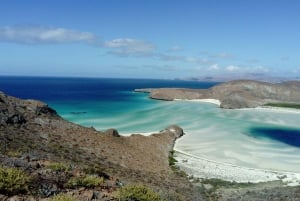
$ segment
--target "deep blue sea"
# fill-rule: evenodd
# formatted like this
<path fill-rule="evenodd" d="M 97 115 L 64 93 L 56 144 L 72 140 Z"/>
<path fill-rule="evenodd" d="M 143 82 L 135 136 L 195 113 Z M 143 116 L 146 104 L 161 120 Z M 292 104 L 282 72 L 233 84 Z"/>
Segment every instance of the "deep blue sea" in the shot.
<path fill-rule="evenodd" d="M 150 88 L 163 87 L 208 88 L 218 83 L 208 82 L 198 82 L 174 80 L 130 79 L 77 78 L 24 77 L 0 77 L 0 90 L 10 95 L 26 99 L 37 99 L 45 102 L 56 110 L 63 117 L 71 121 L 88 127 L 92 126 L 99 130 L 105 130 L 109 128 L 117 128 L 121 134 L 126 135 L 134 133 L 145 133 L 157 132 L 172 124 L 176 124 L 182 127 L 187 134 L 176 143 L 176 149 L 196 156 L 218 161 L 251 167 L 295 171 L 300 171 L 300 112 L 293 112 L 282 110 L 277 111 L 262 109 L 224 110 L 213 104 L 187 101 L 161 101 L 149 99 L 147 94 L 133 92 L 137 88 Z"/>

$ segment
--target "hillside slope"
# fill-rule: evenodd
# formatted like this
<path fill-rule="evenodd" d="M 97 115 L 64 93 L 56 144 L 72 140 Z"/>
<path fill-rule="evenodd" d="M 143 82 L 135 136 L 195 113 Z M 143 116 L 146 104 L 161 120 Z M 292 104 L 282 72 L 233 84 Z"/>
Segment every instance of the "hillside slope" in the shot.
<path fill-rule="evenodd" d="M 140 92 L 150 92 L 150 97 L 154 99 L 164 100 L 185 99 L 218 99 L 221 103 L 220 107 L 228 109 L 247 108 L 251 108 L 261 106 L 268 103 L 288 103 L 295 104 L 300 103 L 300 81 L 294 81 L 275 84 L 264 82 L 249 80 L 236 80 L 220 84 L 215 86 L 208 89 L 195 89 L 173 88 L 147 89 L 139 89 L 135 91 Z"/>

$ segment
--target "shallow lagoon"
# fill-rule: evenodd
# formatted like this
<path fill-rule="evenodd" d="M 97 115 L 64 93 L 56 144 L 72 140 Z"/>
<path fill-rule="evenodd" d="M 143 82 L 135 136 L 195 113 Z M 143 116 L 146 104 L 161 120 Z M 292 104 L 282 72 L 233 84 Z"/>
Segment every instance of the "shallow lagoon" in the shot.
<path fill-rule="evenodd" d="M 146 133 L 157 132 L 172 124 L 176 124 L 182 127 L 187 134 L 177 142 L 175 148 L 186 153 L 216 161 L 234 164 L 242 166 L 275 170 L 296 171 L 300 171 L 300 124 L 299 126 L 300 113 L 296 113 L 280 111 L 251 109 L 233 110 L 226 110 L 218 108 L 215 104 L 185 101 L 160 101 L 149 99 L 147 94 L 128 92 L 132 94 L 131 101 L 105 104 L 103 102 L 85 103 L 76 106 L 77 112 L 83 112 L 85 113 L 74 114 L 70 113 L 75 109 L 74 105 L 68 107 L 61 105 L 54 106 L 64 118 L 88 127 L 92 126 L 99 130 L 104 130 L 108 128 L 117 128 L 121 134 L 126 135 L 134 133 Z"/>

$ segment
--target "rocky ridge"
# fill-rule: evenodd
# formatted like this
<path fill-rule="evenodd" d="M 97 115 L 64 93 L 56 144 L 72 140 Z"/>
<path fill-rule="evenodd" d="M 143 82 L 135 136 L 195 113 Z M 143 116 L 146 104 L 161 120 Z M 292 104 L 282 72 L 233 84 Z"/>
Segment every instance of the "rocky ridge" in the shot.
<path fill-rule="evenodd" d="M 158 191 L 167 192 L 191 192 L 189 183 L 186 178 L 177 176 L 172 170 L 169 165 L 168 159 L 172 150 L 176 139 L 182 136 L 183 132 L 181 128 L 175 125 L 168 127 L 160 132 L 149 136 L 145 136 L 137 134 L 128 137 L 122 136 L 114 129 L 109 129 L 106 131 L 97 131 L 93 128 L 88 128 L 74 124 L 63 119 L 57 114 L 55 110 L 47 106 L 47 104 L 33 100 L 23 100 L 0 93 L 0 164 L 11 167 L 19 166 L 26 170 L 35 172 L 39 170 L 34 168 L 27 162 L 37 161 L 34 166 L 42 167 L 43 161 L 49 161 L 69 164 L 80 169 L 95 167 L 105 175 L 109 175 L 109 178 L 117 178 L 124 183 L 142 183 Z M 39 186 L 34 186 L 36 192 L 46 184 L 41 183 Z M 57 187 L 57 192 L 65 190 Z"/>
<path fill-rule="evenodd" d="M 150 93 L 150 97 L 154 99 L 165 100 L 169 101 L 177 99 L 218 99 L 221 103 L 220 107 L 228 109 L 251 108 L 262 106 L 268 103 L 290 103 L 294 104 L 300 102 L 300 81 L 292 81 L 280 83 L 275 84 L 271 83 L 249 80 L 236 80 L 220 84 L 215 86 L 208 89 L 196 89 L 174 88 L 143 89 L 138 89 L 134 91 L 139 92 L 146 92 Z"/>

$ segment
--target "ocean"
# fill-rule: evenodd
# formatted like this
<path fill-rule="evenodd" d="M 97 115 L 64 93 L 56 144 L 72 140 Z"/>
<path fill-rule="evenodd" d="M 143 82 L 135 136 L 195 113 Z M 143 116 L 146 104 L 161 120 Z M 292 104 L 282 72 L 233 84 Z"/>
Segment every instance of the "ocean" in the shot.
<path fill-rule="evenodd" d="M 196 156 L 216 161 L 254 168 L 291 171 L 300 171 L 300 165 L 300 112 L 295 112 L 251 109 L 229 110 L 220 109 L 215 104 L 184 101 L 162 101 L 149 99 L 148 94 L 133 92 L 137 88 L 176 87 L 195 88 L 206 89 L 219 83 L 174 80 L 128 79 L 80 78 L 27 77 L 8 77 L 2 76 L 0 80 L 0 90 L 9 95 L 15 96 L 26 99 L 37 99 L 45 102 L 52 107 L 64 118 L 75 123 L 88 127 L 93 127 L 99 130 L 105 130 L 109 128 L 115 128 L 123 135 L 129 135 L 135 133 L 147 134 L 160 131 L 172 124 L 176 124 L 183 128 L 186 135 L 177 142 L 175 149 Z"/>

